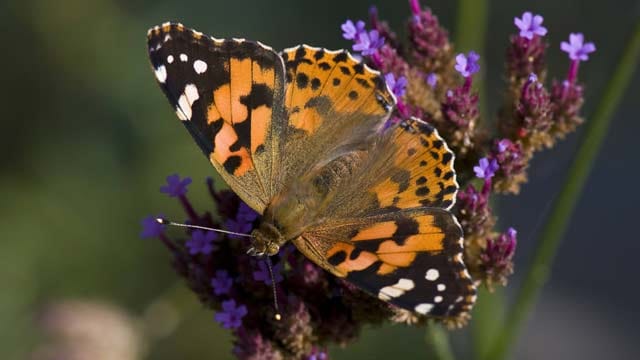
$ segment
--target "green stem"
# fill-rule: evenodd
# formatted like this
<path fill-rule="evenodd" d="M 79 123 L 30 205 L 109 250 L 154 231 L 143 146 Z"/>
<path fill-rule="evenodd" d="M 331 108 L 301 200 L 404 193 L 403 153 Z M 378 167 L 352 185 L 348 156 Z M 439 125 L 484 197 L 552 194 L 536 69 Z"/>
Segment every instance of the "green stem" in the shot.
<path fill-rule="evenodd" d="M 517 295 L 515 302 L 508 314 L 505 324 L 485 359 L 500 360 L 506 357 L 542 287 L 547 280 L 555 253 L 568 225 L 572 214 L 605 136 L 613 114 L 621 99 L 631 79 L 640 55 L 640 22 L 639 22 L 611 79 L 608 84 L 591 120 L 587 122 L 585 132 L 573 163 L 570 168 L 566 179 L 543 231 L 540 240 L 529 269 L 525 276 L 522 287 Z"/>
<path fill-rule="evenodd" d="M 442 326 L 434 322 L 430 322 L 427 326 L 426 339 L 427 343 L 431 345 L 431 349 L 433 353 L 434 358 L 440 360 L 454 360 L 455 358 L 449 342 L 448 333 Z"/>
<path fill-rule="evenodd" d="M 457 15 L 454 44 L 457 52 L 466 52 L 470 50 L 474 50 L 482 56 L 485 56 L 485 39 L 487 28 L 489 7 L 488 0 L 458 0 Z M 488 95 L 485 88 L 485 78 L 487 63 L 480 59 L 482 65 L 479 72 L 473 76 L 473 86 L 480 94 L 480 102 L 479 106 L 482 120 L 487 121 L 487 111 L 486 100 Z"/>

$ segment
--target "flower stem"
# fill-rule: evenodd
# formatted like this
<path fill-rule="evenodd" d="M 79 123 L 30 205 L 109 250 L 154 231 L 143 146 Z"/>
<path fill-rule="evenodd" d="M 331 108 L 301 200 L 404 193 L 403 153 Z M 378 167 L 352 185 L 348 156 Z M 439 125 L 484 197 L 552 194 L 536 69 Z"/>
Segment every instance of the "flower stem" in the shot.
<path fill-rule="evenodd" d="M 607 86 L 591 120 L 587 122 L 584 135 L 559 196 L 556 200 L 548 221 L 543 231 L 531 264 L 525 276 L 522 287 L 517 295 L 515 302 L 508 314 L 505 325 L 501 330 L 485 359 L 500 360 L 507 356 L 532 306 L 537 298 L 542 287 L 547 280 L 553 258 L 555 253 L 568 225 L 577 201 L 586 181 L 605 136 L 613 114 L 623 95 L 632 77 L 640 56 L 640 21 L 634 30 L 633 34 L 617 67 Z"/>
<path fill-rule="evenodd" d="M 431 322 L 427 325 L 426 338 L 427 343 L 431 346 L 433 353 L 434 358 L 438 360 L 453 360 L 455 359 L 449 340 L 448 333 L 441 325 Z"/>
<path fill-rule="evenodd" d="M 466 52 L 472 49 L 481 55 L 485 54 L 484 50 L 485 46 L 485 37 L 487 28 L 488 16 L 488 0 L 459 0 L 457 7 L 457 16 L 454 42 L 456 47 L 456 52 Z M 477 89 L 480 95 L 479 99 L 480 103 L 479 107 L 482 119 L 487 120 L 486 107 L 486 102 L 487 94 L 484 88 L 486 69 L 486 61 L 480 68 L 479 72 L 475 74 L 473 84 L 475 89 Z"/>

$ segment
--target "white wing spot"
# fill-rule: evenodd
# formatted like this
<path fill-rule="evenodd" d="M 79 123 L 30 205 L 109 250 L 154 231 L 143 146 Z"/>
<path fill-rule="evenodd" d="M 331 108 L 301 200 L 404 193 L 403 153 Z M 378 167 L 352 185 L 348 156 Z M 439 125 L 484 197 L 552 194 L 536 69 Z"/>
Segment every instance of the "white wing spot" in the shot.
<path fill-rule="evenodd" d="M 201 74 L 205 72 L 207 69 L 207 63 L 199 59 L 195 61 L 193 65 L 194 69 L 197 74 Z"/>
<path fill-rule="evenodd" d="M 425 275 L 425 278 L 430 281 L 434 281 L 438 279 L 439 277 L 439 272 L 437 269 L 433 269 L 433 268 L 427 271 Z"/>
<path fill-rule="evenodd" d="M 181 121 L 185 121 L 189 120 L 184 113 L 180 108 L 181 107 L 177 107 L 176 110 L 176 114 Z"/>
<path fill-rule="evenodd" d="M 182 94 L 184 95 L 181 95 L 178 101 L 178 106 L 180 111 L 183 113 L 185 120 L 190 120 L 192 115 L 192 111 L 191 107 L 188 102 L 186 95 Z"/>
<path fill-rule="evenodd" d="M 190 120 L 192 116 L 192 106 L 195 101 L 199 99 L 199 94 L 197 88 L 194 84 L 189 84 L 185 86 L 184 92 L 179 98 L 178 103 L 178 107 L 176 110 L 177 115 L 180 120 L 185 121 Z"/>
<path fill-rule="evenodd" d="M 185 54 L 183 53 L 179 55 L 180 60 L 183 62 L 187 62 L 188 60 L 188 56 Z"/>
<path fill-rule="evenodd" d="M 378 298 L 385 301 L 388 301 L 394 298 L 398 297 L 402 295 L 407 291 L 413 289 L 415 285 L 413 281 L 409 279 L 401 278 L 396 284 L 385 287 L 379 290 Z"/>
<path fill-rule="evenodd" d="M 186 95 L 189 105 L 190 106 L 197 100 L 199 99 L 199 94 L 197 88 L 194 84 L 189 84 L 185 86 L 184 94 Z"/>
<path fill-rule="evenodd" d="M 437 286 L 437 290 L 440 291 L 444 291 L 446 289 L 446 285 L 444 284 L 438 284 Z"/>
<path fill-rule="evenodd" d="M 171 38 L 170 34 L 166 34 L 164 38 L 163 42 L 167 42 L 167 41 L 171 40 Z"/>
<path fill-rule="evenodd" d="M 169 64 L 173 63 L 174 59 L 173 55 L 168 55 L 167 57 L 167 61 Z"/>
<path fill-rule="evenodd" d="M 443 298 L 442 296 L 435 296 L 434 298 L 434 302 L 437 303 L 438 303 L 442 302 Z"/>
<path fill-rule="evenodd" d="M 419 304 L 414 308 L 416 312 L 425 315 L 431 311 L 434 306 L 433 304 L 427 303 L 421 303 L 423 304 Z"/>
<path fill-rule="evenodd" d="M 165 82 L 167 78 L 167 73 L 166 68 L 164 65 L 160 65 L 159 67 L 155 69 L 155 75 L 157 79 L 160 83 L 165 83 Z"/>

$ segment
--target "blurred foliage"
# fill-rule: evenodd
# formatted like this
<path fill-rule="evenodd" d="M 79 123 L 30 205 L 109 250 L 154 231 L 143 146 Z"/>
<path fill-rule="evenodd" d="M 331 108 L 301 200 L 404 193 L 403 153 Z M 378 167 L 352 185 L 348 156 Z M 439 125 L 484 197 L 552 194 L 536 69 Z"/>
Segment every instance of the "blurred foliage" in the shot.
<path fill-rule="evenodd" d="M 344 47 L 338 26 L 347 18 L 364 18 L 370 2 L 362 1 L 299 2 L 295 1 L 226 1 L 70 0 L 5 0 L 0 3 L 0 21 L 4 43 L 0 66 L 3 86 L 0 91 L 4 113 L 0 135 L 0 149 L 4 155 L 0 168 L 0 281 L 4 286 L 0 301 L 0 359 L 25 359 L 41 337 L 33 322 L 45 304 L 62 298 L 97 299 L 120 306 L 136 319 L 142 316 L 152 301 L 175 285 L 176 277 L 168 263 L 169 256 L 160 245 L 138 239 L 140 218 L 150 213 L 180 214 L 176 203 L 159 194 L 158 189 L 166 175 L 175 172 L 203 180 L 214 173 L 173 114 L 154 81 L 146 56 L 145 35 L 148 27 L 172 19 L 219 37 L 237 36 L 258 39 L 279 49 L 302 42 L 334 48 Z M 214 314 L 201 310 L 196 298 L 182 298 L 185 310 L 175 332 L 148 345 L 148 359 L 230 358 L 230 336 L 211 320 Z M 331 349 L 332 358 L 425 358 L 427 354 L 423 330 L 392 326 L 367 331 L 359 342 L 345 350 Z M 601 53 L 623 43 L 613 41 L 613 36 L 595 31 L 603 26 L 586 20 L 600 16 L 599 7 L 557 2 L 547 1 L 533 7 L 544 14 L 555 44 L 576 27 L 595 39 Z M 496 88 L 502 69 L 499 64 L 513 17 L 530 8 L 533 2 L 515 5 L 505 0 L 491 4 L 488 38 L 499 40 L 488 46 L 485 64 L 498 64 L 488 68 L 486 87 Z M 607 67 L 613 62 L 598 56 L 582 73 L 592 97 L 607 77 Z M 380 14 L 399 28 L 409 9 L 403 2 L 379 1 Z M 456 12 L 453 2 L 428 1 L 448 29 Z M 621 32 L 631 26 L 635 19 L 613 18 Z M 209 205 L 203 192 L 190 197 L 201 208 Z M 566 62 L 557 52 L 550 68 L 564 69 Z M 490 92 L 489 109 L 499 102 L 500 96 Z M 463 341 L 463 331 L 454 334 L 456 345 Z M 202 186 L 192 186 L 193 192 L 204 191 Z M 570 20 L 562 14 L 574 11 Z"/>

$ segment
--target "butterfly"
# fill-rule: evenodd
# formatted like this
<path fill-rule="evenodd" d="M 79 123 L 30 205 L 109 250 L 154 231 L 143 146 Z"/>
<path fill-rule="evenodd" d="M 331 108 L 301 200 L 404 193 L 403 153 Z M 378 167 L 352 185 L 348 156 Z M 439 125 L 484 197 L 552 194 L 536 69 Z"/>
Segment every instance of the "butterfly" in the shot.
<path fill-rule="evenodd" d="M 261 223 L 252 233 L 252 255 L 273 255 L 289 241 L 308 258 L 337 277 L 343 278 L 379 299 L 415 313 L 437 317 L 456 317 L 470 312 L 476 297 L 476 289 L 463 261 L 463 231 L 451 211 L 458 188 L 453 164 L 454 155 L 434 127 L 414 117 L 390 126 L 385 125 L 397 101 L 380 74 L 343 50 L 334 51 L 302 45 L 276 52 L 262 43 L 241 39 L 217 39 L 175 23 L 165 23 L 148 30 L 148 50 L 153 72 L 177 116 L 225 182 L 247 204 L 262 215 Z"/>

